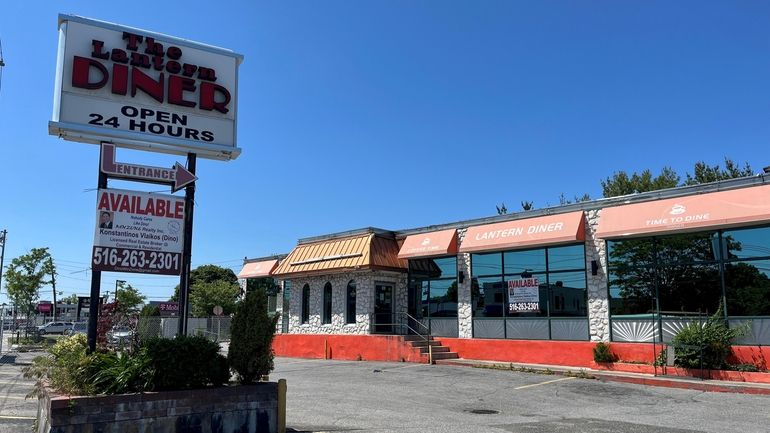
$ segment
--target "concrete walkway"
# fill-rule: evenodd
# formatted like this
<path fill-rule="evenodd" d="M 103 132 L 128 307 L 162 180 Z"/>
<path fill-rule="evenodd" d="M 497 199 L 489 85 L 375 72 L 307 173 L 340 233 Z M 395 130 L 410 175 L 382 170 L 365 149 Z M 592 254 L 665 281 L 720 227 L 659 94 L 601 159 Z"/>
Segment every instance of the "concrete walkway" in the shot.
<path fill-rule="evenodd" d="M 462 367 L 483 368 L 568 376 L 592 378 L 603 381 L 611 381 L 662 387 L 688 389 L 713 392 L 722 392 L 770 395 L 770 384 L 703 379 L 677 376 L 668 376 L 598 370 L 582 367 L 559 366 L 553 365 L 515 363 L 466 359 L 435 360 L 435 364 Z"/>

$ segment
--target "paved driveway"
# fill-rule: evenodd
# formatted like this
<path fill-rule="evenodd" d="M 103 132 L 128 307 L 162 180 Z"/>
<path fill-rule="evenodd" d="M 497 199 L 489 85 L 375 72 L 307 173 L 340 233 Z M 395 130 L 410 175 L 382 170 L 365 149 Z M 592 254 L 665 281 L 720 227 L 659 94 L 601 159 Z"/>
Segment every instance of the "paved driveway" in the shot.
<path fill-rule="evenodd" d="M 312 360 L 277 358 L 271 380 L 287 378 L 287 426 L 295 431 L 428 432 L 576 432 L 679 433 L 702 432 L 770 432 L 770 396 L 718 393 L 655 387 L 555 376 L 462 367 L 396 363 Z"/>

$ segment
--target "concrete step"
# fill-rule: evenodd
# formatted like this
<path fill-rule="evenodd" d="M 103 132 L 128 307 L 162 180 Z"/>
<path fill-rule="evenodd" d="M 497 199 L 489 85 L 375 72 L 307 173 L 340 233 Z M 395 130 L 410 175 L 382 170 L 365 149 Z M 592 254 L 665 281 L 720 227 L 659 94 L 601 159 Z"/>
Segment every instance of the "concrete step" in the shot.
<path fill-rule="evenodd" d="M 457 353 L 455 352 L 442 352 L 438 353 L 433 353 L 433 360 L 452 359 L 458 359 L 459 357 Z M 427 353 L 425 353 L 421 354 L 422 357 L 427 359 L 428 355 Z"/>
<path fill-rule="evenodd" d="M 440 342 L 434 340 L 428 341 L 422 340 L 418 340 L 420 341 L 409 341 L 408 343 L 413 347 L 441 346 Z"/>
<path fill-rule="evenodd" d="M 440 353 L 445 353 L 450 351 L 451 350 L 447 347 L 441 346 L 434 346 L 432 349 L 433 354 Z M 429 351 L 428 347 L 420 347 L 420 353 L 423 354 L 427 354 Z"/>

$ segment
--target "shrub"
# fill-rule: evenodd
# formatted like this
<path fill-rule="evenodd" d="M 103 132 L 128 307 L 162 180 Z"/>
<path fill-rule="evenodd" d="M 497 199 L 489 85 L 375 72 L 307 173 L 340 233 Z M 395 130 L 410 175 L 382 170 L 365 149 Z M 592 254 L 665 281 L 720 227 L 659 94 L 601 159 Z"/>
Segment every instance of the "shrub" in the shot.
<path fill-rule="evenodd" d="M 608 344 L 599 341 L 593 349 L 594 361 L 598 363 L 611 363 L 617 361 L 617 357 L 611 350 L 609 344 Z"/>
<path fill-rule="evenodd" d="M 247 384 L 252 383 L 263 375 L 267 375 L 273 368 L 274 354 L 272 348 L 272 343 L 279 315 L 269 316 L 267 309 L 267 296 L 265 290 L 260 287 L 246 294 L 245 298 L 237 305 L 231 326 L 231 339 L 228 356 L 229 364 L 236 374 L 240 383 Z"/>
<path fill-rule="evenodd" d="M 88 376 L 90 359 L 86 353 L 87 349 L 87 337 L 81 333 L 71 337 L 62 339 L 48 350 L 50 354 L 36 357 L 30 366 L 24 369 L 24 377 L 38 379 L 31 395 L 39 395 L 45 378 L 51 387 L 60 392 L 68 394 L 88 394 L 95 393 Z"/>
<path fill-rule="evenodd" d="M 90 355 L 90 361 L 88 367 L 88 375 L 96 393 L 105 394 L 119 394 L 152 390 L 154 375 L 151 360 L 145 348 L 130 355 L 126 352 L 103 352 Z"/>
<path fill-rule="evenodd" d="M 149 361 L 150 368 L 154 370 L 153 386 L 154 390 L 175 390 L 200 388 L 208 386 L 219 386 L 229 381 L 230 374 L 226 358 L 219 353 L 219 344 L 198 336 L 182 336 L 174 339 L 154 338 L 147 340 L 144 345 Z"/>
<path fill-rule="evenodd" d="M 674 338 L 672 342 L 674 349 L 676 366 L 687 368 L 723 369 L 727 364 L 727 359 L 732 352 L 732 343 L 734 339 L 743 335 L 748 331 L 748 324 L 732 329 L 728 327 L 723 315 L 722 307 L 720 306 L 716 313 L 712 316 L 702 325 L 697 322 L 691 322 L 680 331 Z"/>

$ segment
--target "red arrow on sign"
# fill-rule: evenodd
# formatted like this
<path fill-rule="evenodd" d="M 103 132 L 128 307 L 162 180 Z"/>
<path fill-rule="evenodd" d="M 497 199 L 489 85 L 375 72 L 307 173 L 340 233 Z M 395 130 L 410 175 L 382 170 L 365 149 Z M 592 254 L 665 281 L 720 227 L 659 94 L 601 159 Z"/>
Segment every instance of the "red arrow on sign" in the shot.
<path fill-rule="evenodd" d="M 100 165 L 101 172 L 116 178 L 130 179 L 153 183 L 168 184 L 172 185 L 172 192 L 175 192 L 184 187 L 194 182 L 199 178 L 190 172 L 177 161 L 172 169 L 166 168 L 115 162 L 115 146 L 111 144 L 103 143 Z"/>

